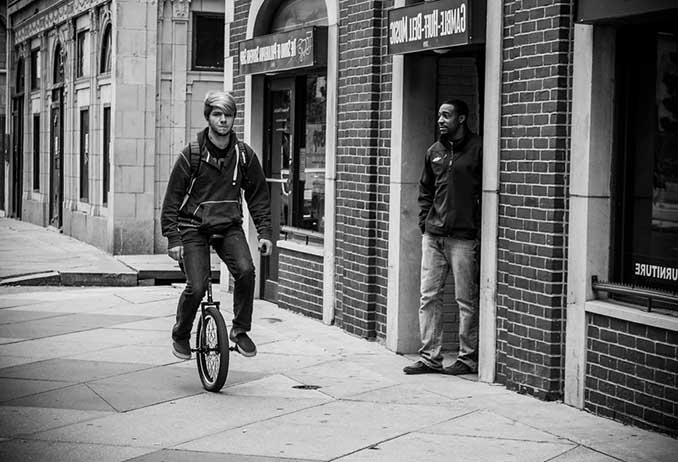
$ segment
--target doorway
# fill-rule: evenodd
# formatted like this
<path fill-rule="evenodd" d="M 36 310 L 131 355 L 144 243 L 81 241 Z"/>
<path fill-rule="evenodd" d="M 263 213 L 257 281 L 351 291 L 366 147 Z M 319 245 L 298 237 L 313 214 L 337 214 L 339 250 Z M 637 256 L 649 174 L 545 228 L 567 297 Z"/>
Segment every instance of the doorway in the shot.
<path fill-rule="evenodd" d="M 290 209 L 289 200 L 291 179 L 290 174 L 290 161 L 294 151 L 295 78 L 278 79 L 267 79 L 265 86 L 266 90 L 265 101 L 265 126 L 267 130 L 264 147 L 263 166 L 269 187 L 271 199 L 272 237 L 274 242 L 280 239 L 281 226 L 289 225 Z M 260 296 L 265 299 L 277 303 L 278 271 L 279 250 L 275 245 L 271 257 L 262 257 L 261 263 L 263 282 Z"/>
<path fill-rule="evenodd" d="M 50 167 L 51 165 L 50 175 L 49 225 L 61 229 L 63 222 L 62 203 L 63 205 L 63 97 L 64 95 L 63 88 L 57 88 L 52 91 L 52 101 L 50 119 Z"/>
<path fill-rule="evenodd" d="M 10 216 L 18 219 L 22 218 L 23 171 L 23 123 L 24 101 L 23 95 L 13 98 L 12 107 L 12 123 L 13 139 L 12 152 L 13 156 L 12 169 Z"/>

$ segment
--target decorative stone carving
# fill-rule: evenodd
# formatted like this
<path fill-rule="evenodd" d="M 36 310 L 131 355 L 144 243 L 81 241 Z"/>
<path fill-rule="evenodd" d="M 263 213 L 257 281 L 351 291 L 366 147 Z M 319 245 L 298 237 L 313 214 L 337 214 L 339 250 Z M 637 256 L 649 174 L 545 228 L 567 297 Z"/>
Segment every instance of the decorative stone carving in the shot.
<path fill-rule="evenodd" d="M 190 11 L 190 6 L 191 0 L 170 0 L 173 5 L 173 19 L 188 19 Z"/>
<path fill-rule="evenodd" d="M 15 29 L 14 38 L 15 44 L 19 44 L 27 39 L 55 26 L 63 23 L 74 17 L 86 12 L 99 5 L 106 3 L 110 3 L 111 0 L 72 0 L 55 7 L 48 7 L 37 14 L 25 23 Z M 156 0 L 145 0 L 153 2 Z"/>
<path fill-rule="evenodd" d="M 109 23 L 111 22 L 111 14 L 110 3 L 107 3 L 100 8 L 99 14 L 99 18 L 100 30 L 104 30 L 105 26 Z"/>
<path fill-rule="evenodd" d="M 17 45 L 17 55 L 22 58 L 26 58 L 28 55 L 28 47 L 26 42 L 22 42 L 18 44 Z"/>

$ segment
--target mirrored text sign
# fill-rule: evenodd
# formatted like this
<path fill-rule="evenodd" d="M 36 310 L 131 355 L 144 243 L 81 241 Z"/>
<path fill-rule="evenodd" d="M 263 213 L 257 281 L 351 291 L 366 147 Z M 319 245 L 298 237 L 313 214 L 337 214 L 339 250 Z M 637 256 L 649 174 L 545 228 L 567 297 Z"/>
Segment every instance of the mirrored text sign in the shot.
<path fill-rule="evenodd" d="M 398 54 L 463 45 L 468 44 L 470 39 L 471 12 L 468 0 L 440 0 L 435 2 L 426 2 L 407 7 L 390 10 L 388 14 L 388 54 Z"/>
<path fill-rule="evenodd" d="M 291 31 L 259 36 L 252 39 L 240 42 L 239 49 L 239 69 L 241 74 L 269 73 L 292 69 L 316 66 L 325 64 L 327 51 L 326 40 L 326 28 L 320 27 L 308 27 Z"/>

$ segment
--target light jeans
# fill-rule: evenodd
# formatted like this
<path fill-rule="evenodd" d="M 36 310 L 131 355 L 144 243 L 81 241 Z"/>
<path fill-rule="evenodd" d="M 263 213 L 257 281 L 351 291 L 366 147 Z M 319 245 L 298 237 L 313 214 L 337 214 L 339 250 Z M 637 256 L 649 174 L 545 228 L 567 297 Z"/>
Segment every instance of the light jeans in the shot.
<path fill-rule="evenodd" d="M 461 239 L 449 237 L 435 236 L 425 233 L 422 239 L 422 252 L 419 321 L 422 346 L 419 351 L 422 361 L 428 366 L 435 369 L 442 369 L 443 323 L 443 298 L 445 281 L 450 270 L 452 270 L 455 288 L 455 298 L 459 308 L 459 351 L 457 359 L 470 367 L 473 371 L 477 371 L 479 295 L 479 241 L 475 239 Z"/>

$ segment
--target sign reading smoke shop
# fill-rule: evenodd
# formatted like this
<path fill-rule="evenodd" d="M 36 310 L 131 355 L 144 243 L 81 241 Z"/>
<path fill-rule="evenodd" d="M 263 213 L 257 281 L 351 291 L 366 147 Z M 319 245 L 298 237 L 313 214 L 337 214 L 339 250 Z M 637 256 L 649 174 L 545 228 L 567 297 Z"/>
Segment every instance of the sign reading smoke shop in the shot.
<path fill-rule="evenodd" d="M 318 66 L 326 63 L 327 43 L 327 28 L 314 26 L 290 31 L 261 36 L 241 42 L 239 46 L 239 69 L 241 74 L 252 74 L 276 72 L 292 69 Z"/>
<path fill-rule="evenodd" d="M 434 2 L 426 2 L 407 7 L 390 10 L 388 14 L 388 54 L 398 54 L 414 52 L 432 49 L 445 48 L 468 44 L 470 39 L 470 9 L 468 0 L 442 0 Z"/>

